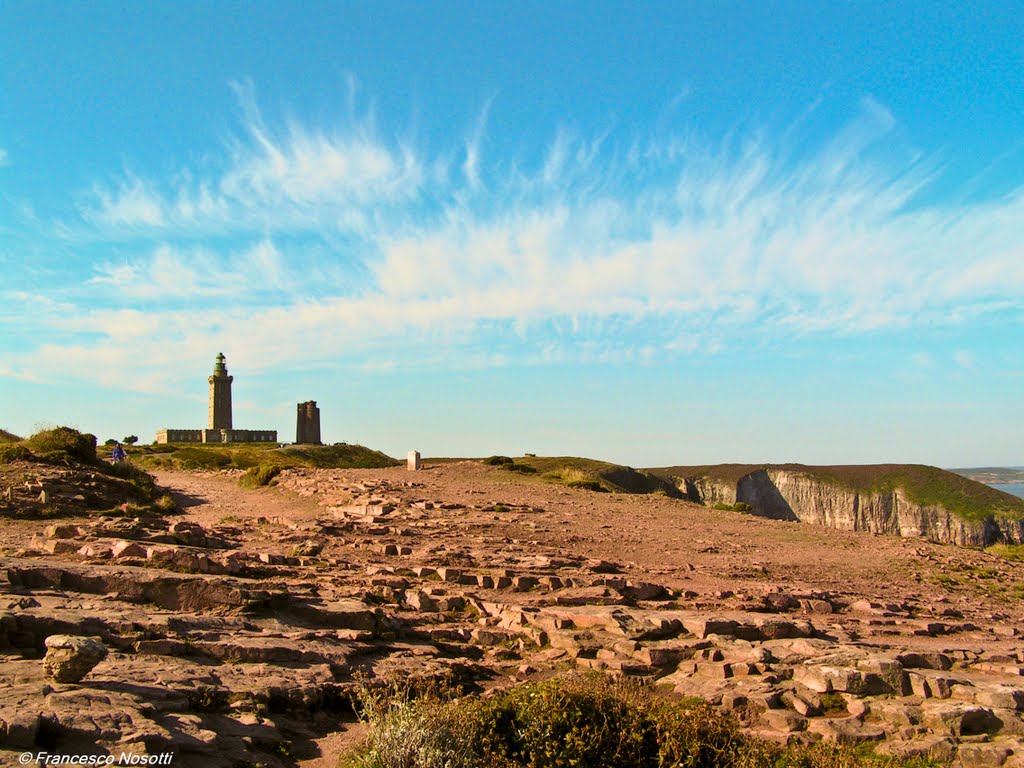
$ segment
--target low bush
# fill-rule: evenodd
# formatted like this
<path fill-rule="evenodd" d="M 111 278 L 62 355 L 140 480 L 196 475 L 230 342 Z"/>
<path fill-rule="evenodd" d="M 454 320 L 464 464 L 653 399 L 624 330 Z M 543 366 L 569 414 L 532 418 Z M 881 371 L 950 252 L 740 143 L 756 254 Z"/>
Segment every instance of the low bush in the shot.
<path fill-rule="evenodd" d="M 57 427 L 38 432 L 25 441 L 27 448 L 34 454 L 44 459 L 62 462 L 72 460 L 84 463 L 95 464 L 97 460 L 96 447 L 97 443 L 95 435 L 84 433 L 69 427 Z"/>
<path fill-rule="evenodd" d="M 442 695 L 428 693 L 420 698 L 414 698 L 415 692 L 408 688 L 387 687 L 376 689 L 363 688 L 358 703 L 361 717 L 369 725 L 369 734 L 361 750 L 341 763 L 344 768 L 483 768 L 473 747 L 475 725 L 472 711 L 457 701 L 448 700 Z"/>
<path fill-rule="evenodd" d="M 10 463 L 14 461 L 22 461 L 29 460 L 33 457 L 31 453 L 25 446 L 18 444 L 0 444 L 0 464 Z"/>
<path fill-rule="evenodd" d="M 614 683 L 605 677 L 572 675 L 540 683 L 530 683 L 487 697 L 454 698 L 435 694 L 414 697 L 408 689 L 364 690 L 360 696 L 361 716 L 369 725 L 366 744 L 340 763 L 345 768 L 629 768 L 898 768 L 923 768 L 940 765 L 925 758 L 903 759 L 876 755 L 864 747 L 852 749 L 823 744 L 783 747 L 742 735 L 735 720 L 697 699 L 674 701 L 656 697 L 638 684 Z"/>
<path fill-rule="evenodd" d="M 154 478 L 141 468 L 127 461 L 121 461 L 104 466 L 104 472 L 109 475 L 129 482 L 134 490 L 136 498 L 145 501 L 154 501 L 157 497 L 157 493 Z"/>
<path fill-rule="evenodd" d="M 281 471 L 281 468 L 275 465 L 260 465 L 252 467 L 246 471 L 244 475 L 240 478 L 239 483 L 242 487 L 253 488 L 270 485 Z"/>
<path fill-rule="evenodd" d="M 601 485 L 601 483 L 595 480 L 576 479 L 566 482 L 567 487 L 579 488 L 599 492 L 608 492 L 606 488 Z"/>
<path fill-rule="evenodd" d="M 515 463 L 512 458 L 505 456 L 499 456 L 495 455 L 484 459 L 483 462 L 485 465 L 496 466 L 510 465 Z"/>
<path fill-rule="evenodd" d="M 503 465 L 503 469 L 524 474 L 535 474 L 539 471 L 536 468 L 529 465 L 514 462 Z"/>

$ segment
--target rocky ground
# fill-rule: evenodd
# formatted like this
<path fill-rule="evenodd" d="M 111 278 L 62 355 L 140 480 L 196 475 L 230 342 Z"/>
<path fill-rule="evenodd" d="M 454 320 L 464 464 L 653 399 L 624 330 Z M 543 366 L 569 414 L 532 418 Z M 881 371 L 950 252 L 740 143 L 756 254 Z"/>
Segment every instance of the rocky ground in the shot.
<path fill-rule="evenodd" d="M 0 764 L 14 764 L 24 750 L 175 755 L 174 766 L 332 766 L 357 737 L 347 696 L 362 680 L 442 678 L 483 689 L 579 668 L 649 679 L 669 692 L 701 696 L 734 713 L 750 731 L 775 740 L 823 738 L 844 743 L 877 742 L 881 751 L 949 757 L 964 766 L 1024 766 L 1024 640 L 1021 636 L 1023 566 L 982 551 L 755 518 L 658 496 L 604 494 L 552 485 L 473 462 L 429 465 L 423 470 L 289 470 L 270 488 L 243 490 L 235 473 L 161 473 L 157 480 L 177 495 L 182 514 L 141 520 L 80 517 L 47 523 L 6 519 L 0 529 Z M 44 675 L 45 639 L 56 634 L 100 637 L 110 652 L 80 683 L 59 683 Z"/>

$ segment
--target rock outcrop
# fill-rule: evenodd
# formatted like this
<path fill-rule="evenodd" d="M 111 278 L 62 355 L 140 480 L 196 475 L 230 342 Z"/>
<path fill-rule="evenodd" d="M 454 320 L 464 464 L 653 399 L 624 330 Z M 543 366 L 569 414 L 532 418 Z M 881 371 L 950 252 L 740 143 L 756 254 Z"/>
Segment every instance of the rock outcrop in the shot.
<path fill-rule="evenodd" d="M 80 681 L 102 661 L 108 656 L 108 650 L 99 638 L 67 635 L 49 635 L 45 640 L 46 654 L 44 658 L 44 669 L 47 676 L 60 683 L 76 683 Z"/>
<path fill-rule="evenodd" d="M 960 517 L 941 505 L 919 503 L 909 498 L 905 489 L 898 487 L 891 490 L 859 491 L 820 478 L 809 472 L 768 467 L 754 470 L 741 476 L 734 482 L 706 475 L 676 478 L 676 485 L 687 499 L 707 505 L 745 503 L 753 514 L 773 519 L 807 522 L 844 530 L 891 534 L 907 537 L 922 537 L 935 542 L 972 546 L 985 546 L 1001 541 L 1020 543 L 1024 540 L 1024 521 L 992 516 L 976 520 Z"/>
<path fill-rule="evenodd" d="M 81 519 L 48 526 L 10 525 L 0 556 L 0 762 L 44 742 L 54 754 L 173 754 L 175 765 L 287 768 L 318 753 L 317 740 L 352 724 L 352 699 L 369 682 L 429 680 L 472 692 L 546 677 L 571 668 L 639 679 L 673 694 L 699 696 L 734 715 L 750 734 L 778 741 L 876 742 L 882 752 L 957 757 L 963 765 L 1018 765 L 1024 756 L 1024 644 L 1016 605 L 956 593 L 896 590 L 887 582 L 868 594 L 839 583 L 823 588 L 801 582 L 798 572 L 745 548 L 730 556 L 719 551 L 777 525 L 742 518 L 748 537 L 705 531 L 707 512 L 682 501 L 536 485 L 519 497 L 505 484 L 455 487 L 459 466 L 431 472 L 381 471 L 285 470 L 277 487 L 248 493 L 244 501 L 261 505 L 243 520 L 216 512 L 203 518 Z M 701 557 L 687 563 L 669 551 L 655 568 L 608 556 L 582 535 L 625 538 L 631 529 L 674 515 L 673 525 L 689 526 Z M 971 557 L 978 580 L 1024 584 L 1023 566 L 988 553 L 895 541 L 921 563 L 923 584 L 940 574 L 960 574 Z M 95 637 L 110 652 L 81 685 L 56 685 L 49 669 L 58 652 L 83 650 Z M 288 498 L 292 515 L 265 515 L 273 498 Z M 820 540 L 865 538 L 831 532 Z M 752 494 L 760 481 L 753 477 L 742 487 Z M 567 531 L 549 539 L 546 528 Z"/>

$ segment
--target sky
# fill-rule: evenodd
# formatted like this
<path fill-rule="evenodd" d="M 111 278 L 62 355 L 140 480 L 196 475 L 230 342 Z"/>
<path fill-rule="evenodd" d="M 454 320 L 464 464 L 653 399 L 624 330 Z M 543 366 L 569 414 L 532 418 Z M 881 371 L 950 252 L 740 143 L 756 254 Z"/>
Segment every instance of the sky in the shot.
<path fill-rule="evenodd" d="M 357 442 L 399 457 L 416 448 L 425 456 L 584 455 L 641 467 L 724 462 L 923 463 L 945 466 L 1024 465 L 1024 11 L 1020 3 L 620 2 L 245 2 L 142 2 L 0 1 L 0 427 L 21 434 L 64 423 L 106 438 L 206 425 L 207 378 L 220 351 L 233 377 L 234 425 L 294 438 L 296 402 L 317 400 L 325 442 Z"/>

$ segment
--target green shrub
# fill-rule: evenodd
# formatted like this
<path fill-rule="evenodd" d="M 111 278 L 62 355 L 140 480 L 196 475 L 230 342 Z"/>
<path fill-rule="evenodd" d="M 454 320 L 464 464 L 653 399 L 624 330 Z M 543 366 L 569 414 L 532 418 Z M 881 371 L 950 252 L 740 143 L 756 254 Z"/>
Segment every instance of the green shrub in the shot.
<path fill-rule="evenodd" d="M 146 501 L 156 500 L 157 494 L 154 478 L 145 471 L 127 460 L 105 465 L 104 472 L 108 475 L 130 482 L 137 498 Z"/>
<path fill-rule="evenodd" d="M 240 479 L 239 482 L 242 487 L 252 488 L 270 485 L 276 476 L 281 472 L 281 468 L 275 465 L 261 465 L 249 468 Z"/>
<path fill-rule="evenodd" d="M 514 460 L 512 458 L 505 456 L 491 456 L 482 460 L 485 465 L 497 466 L 510 465 L 514 464 Z"/>
<path fill-rule="evenodd" d="M 503 465 L 503 469 L 524 474 L 535 474 L 539 471 L 534 467 L 519 463 L 514 462 Z"/>
<path fill-rule="evenodd" d="M 697 699 L 674 701 L 658 698 L 637 684 L 613 683 L 606 677 L 573 675 L 544 682 L 525 684 L 491 696 L 456 699 L 435 694 L 414 698 L 409 689 L 391 688 L 360 693 L 362 716 L 369 726 L 367 743 L 341 764 L 346 768 L 604 768 L 898 768 L 924 768 L 939 764 L 921 757 L 908 760 L 876 755 L 864 747 L 846 748 L 823 744 L 783 747 L 741 735 L 735 720 Z"/>
<path fill-rule="evenodd" d="M 22 438 L 15 434 L 3 429 L 0 429 L 0 444 L 5 443 L 12 443 L 21 442 Z"/>
<path fill-rule="evenodd" d="M 595 480 L 579 479 L 573 479 L 566 482 L 567 487 L 580 488 L 597 492 L 608 492 L 607 489 L 602 486 L 601 483 Z"/>
<path fill-rule="evenodd" d="M 40 431 L 25 441 L 28 448 L 35 454 L 41 457 L 59 461 L 73 460 L 85 463 L 97 463 L 96 446 L 96 437 L 88 433 L 82 433 L 72 428 L 66 427 L 56 427 L 56 428 Z"/>
<path fill-rule="evenodd" d="M 430 692 L 415 700 L 412 689 L 391 686 L 374 690 L 363 688 L 358 701 L 362 719 L 369 725 L 369 735 L 361 750 L 341 763 L 344 768 L 480 768 L 480 762 L 473 748 L 474 723 L 471 710 L 456 701 L 450 701 Z"/>
<path fill-rule="evenodd" d="M 0 444 L 0 464 L 10 463 L 14 461 L 22 461 L 29 460 L 33 457 L 31 453 L 25 446 L 18 444 Z"/>
<path fill-rule="evenodd" d="M 558 766 L 600 766 L 604 768 L 639 768 L 655 764 L 650 761 L 657 751 L 656 734 L 642 709 L 627 691 L 602 680 L 567 678 L 540 684 L 525 685 L 477 704 L 473 719 L 477 725 L 473 750 L 485 757 L 485 764 L 554 768 Z"/>

